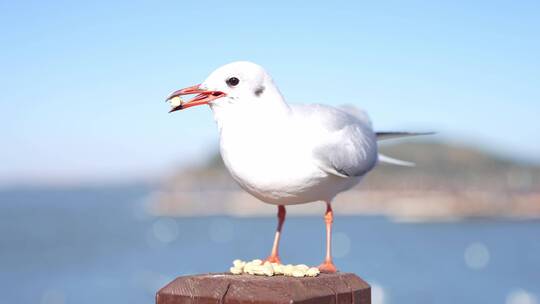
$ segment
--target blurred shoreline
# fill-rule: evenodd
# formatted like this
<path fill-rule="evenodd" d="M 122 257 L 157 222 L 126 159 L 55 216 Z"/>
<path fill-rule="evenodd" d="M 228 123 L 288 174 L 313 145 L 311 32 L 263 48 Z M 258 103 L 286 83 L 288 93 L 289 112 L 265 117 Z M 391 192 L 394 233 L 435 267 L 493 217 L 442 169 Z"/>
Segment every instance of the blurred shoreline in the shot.
<path fill-rule="evenodd" d="M 462 219 L 481 218 L 494 218 L 518 220 L 540 219 L 540 168 L 501 158 L 482 151 L 463 146 L 458 146 L 435 142 L 411 142 L 382 147 L 381 153 L 417 163 L 417 167 L 409 168 L 381 165 L 366 176 L 359 186 L 337 196 L 333 204 L 336 214 L 385 216 L 395 221 L 408 222 L 457 221 Z M 155 215 L 180 217 L 221 215 L 240 216 L 275 216 L 275 206 L 263 203 L 240 189 L 228 174 L 217 154 L 206 166 L 196 167 L 180 171 L 170 177 L 162 187 L 151 196 L 150 212 Z M 311 203 L 287 207 L 289 215 L 313 215 L 320 216 L 324 211 L 324 203 Z"/>
<path fill-rule="evenodd" d="M 484 218 L 522 220 L 540 219 L 540 193 L 521 193 L 501 195 L 497 193 L 475 192 L 454 193 L 439 191 L 410 191 L 396 192 L 352 190 L 341 194 L 336 198 L 333 204 L 334 210 L 337 215 L 352 215 L 383 216 L 399 222 L 425 222 L 456 221 L 465 219 Z M 263 203 L 246 193 L 241 191 L 186 192 L 181 191 L 173 193 L 156 192 L 151 200 L 150 211 L 153 215 L 162 216 L 184 217 L 225 215 L 241 217 L 258 216 L 275 216 L 276 210 L 275 206 Z M 320 202 L 306 204 L 287 206 L 288 215 L 297 216 L 321 216 L 324 212 L 324 204 Z"/>

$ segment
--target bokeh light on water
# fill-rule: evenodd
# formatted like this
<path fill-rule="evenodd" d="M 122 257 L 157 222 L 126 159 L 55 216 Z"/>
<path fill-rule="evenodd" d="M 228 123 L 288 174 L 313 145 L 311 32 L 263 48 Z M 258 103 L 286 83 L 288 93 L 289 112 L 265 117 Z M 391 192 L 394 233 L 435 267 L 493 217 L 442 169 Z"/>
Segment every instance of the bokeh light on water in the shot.
<path fill-rule="evenodd" d="M 351 241 L 347 233 L 341 232 L 336 232 L 335 234 L 334 232 L 332 239 L 333 253 L 333 257 L 337 258 L 341 258 L 345 257 L 350 253 L 351 247 Z"/>
<path fill-rule="evenodd" d="M 512 291 L 511 291 L 508 295 L 506 299 L 506 304 L 538 304 L 538 302 L 537 297 L 533 294 L 525 290 L 521 289 L 517 289 Z"/>
<path fill-rule="evenodd" d="M 384 304 L 386 295 L 384 290 L 382 286 L 377 283 L 371 283 L 371 296 L 372 304 Z"/>
<path fill-rule="evenodd" d="M 487 267 L 490 261 L 490 253 L 488 247 L 484 244 L 480 242 L 476 242 L 468 245 L 465 250 L 464 255 L 464 259 L 467 266 L 472 269 L 481 269 Z"/>
<path fill-rule="evenodd" d="M 179 233 L 179 229 L 177 224 L 175 220 L 170 218 L 160 218 L 153 223 L 152 228 L 153 233 L 156 239 L 164 243 L 169 243 L 173 241 L 177 238 Z"/>

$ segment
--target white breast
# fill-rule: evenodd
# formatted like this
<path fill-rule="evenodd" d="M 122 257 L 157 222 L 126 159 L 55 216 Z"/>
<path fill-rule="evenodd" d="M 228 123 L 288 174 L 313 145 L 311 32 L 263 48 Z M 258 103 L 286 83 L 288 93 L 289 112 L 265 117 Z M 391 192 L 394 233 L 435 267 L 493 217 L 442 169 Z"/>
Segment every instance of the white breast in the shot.
<path fill-rule="evenodd" d="M 354 178 L 346 179 L 329 174 L 319 168 L 313 158 L 313 138 L 306 136 L 306 132 L 292 120 L 286 116 L 272 115 L 253 115 L 252 111 L 245 116 L 239 111 L 234 111 L 235 119 L 227 119 L 221 124 L 220 150 L 225 164 L 233 177 L 240 185 L 244 189 L 262 201 L 273 204 L 296 204 L 322 200 L 330 200 L 339 192 L 357 183 L 361 178 Z"/>

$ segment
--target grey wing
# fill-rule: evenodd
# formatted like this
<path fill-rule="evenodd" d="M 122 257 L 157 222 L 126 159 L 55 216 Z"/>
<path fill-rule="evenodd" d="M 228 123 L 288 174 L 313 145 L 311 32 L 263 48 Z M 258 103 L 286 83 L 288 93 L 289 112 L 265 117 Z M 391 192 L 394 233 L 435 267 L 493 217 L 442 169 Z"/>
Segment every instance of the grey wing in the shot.
<path fill-rule="evenodd" d="M 321 169 L 328 173 L 343 177 L 363 176 L 373 168 L 377 161 L 377 147 L 376 140 L 364 129 L 356 125 L 350 125 L 338 131 L 335 131 L 331 140 L 322 144 L 314 150 L 314 154 L 315 158 L 318 162 Z"/>
<path fill-rule="evenodd" d="M 326 136 L 322 137 L 313 150 L 313 155 L 319 166 L 323 171 L 337 176 L 344 177 L 362 176 L 372 169 L 375 165 L 377 161 L 377 147 L 376 138 L 368 119 L 360 119 L 340 109 L 319 105 L 303 106 L 302 113 L 308 113 L 324 126 L 327 132 Z"/>
<path fill-rule="evenodd" d="M 372 127 L 372 123 L 366 111 L 353 105 L 348 104 L 344 104 L 344 105 L 339 106 L 339 109 L 359 120 L 363 123 Z"/>

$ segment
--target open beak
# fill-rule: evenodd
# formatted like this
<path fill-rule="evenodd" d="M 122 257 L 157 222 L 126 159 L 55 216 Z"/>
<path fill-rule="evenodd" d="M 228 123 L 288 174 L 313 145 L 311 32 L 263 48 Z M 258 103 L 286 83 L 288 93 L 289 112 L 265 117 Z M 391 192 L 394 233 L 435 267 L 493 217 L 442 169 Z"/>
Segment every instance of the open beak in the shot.
<path fill-rule="evenodd" d="M 226 94 L 220 91 L 206 91 L 199 88 L 201 84 L 197 85 L 178 90 L 172 93 L 167 97 L 166 102 L 176 97 L 179 97 L 185 95 L 198 94 L 193 98 L 186 102 L 181 103 L 170 110 L 169 113 L 179 110 L 181 110 L 189 107 L 207 104 L 213 100 L 226 96 Z"/>

